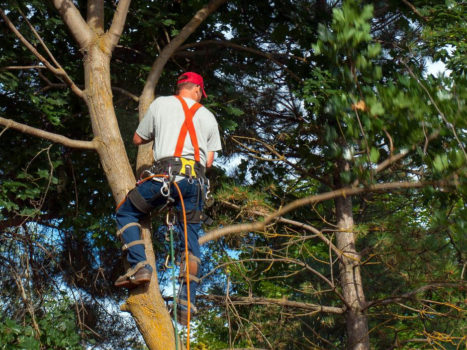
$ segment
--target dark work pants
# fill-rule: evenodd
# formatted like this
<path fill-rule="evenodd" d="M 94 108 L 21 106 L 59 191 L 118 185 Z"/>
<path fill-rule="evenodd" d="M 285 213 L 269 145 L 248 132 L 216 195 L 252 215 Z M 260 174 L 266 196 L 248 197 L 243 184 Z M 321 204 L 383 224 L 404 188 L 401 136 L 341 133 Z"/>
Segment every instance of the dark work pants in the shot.
<path fill-rule="evenodd" d="M 181 192 L 186 211 L 203 209 L 203 192 L 201 189 L 202 184 L 196 179 L 191 179 L 186 178 L 177 182 Z M 167 198 L 163 196 L 159 196 L 163 183 L 158 181 L 148 180 L 137 186 L 138 192 L 155 207 L 161 206 L 166 203 Z M 129 223 L 137 222 L 147 214 L 141 212 L 133 205 L 129 199 L 126 199 L 116 213 L 117 229 L 120 229 Z M 188 223 L 187 227 L 188 249 L 192 254 L 200 259 L 200 247 L 198 242 L 199 234 L 202 230 L 201 223 Z M 128 248 L 127 260 L 132 268 L 138 263 L 146 260 L 144 244 L 139 244 Z M 124 231 L 122 237 L 124 242 L 127 244 L 140 239 L 141 236 L 139 227 L 135 226 L 131 226 Z M 182 205 L 180 196 L 173 183 L 171 186 L 171 197 L 175 199 L 175 207 L 178 212 L 182 212 Z M 195 306 L 195 299 L 198 283 L 190 281 L 190 302 Z M 185 239 L 184 235 L 183 222 L 180 222 L 177 226 L 182 246 L 182 252 L 185 248 Z M 180 298 L 186 300 L 186 286 L 184 282 Z M 201 269 L 199 265 L 197 278 L 199 277 Z"/>

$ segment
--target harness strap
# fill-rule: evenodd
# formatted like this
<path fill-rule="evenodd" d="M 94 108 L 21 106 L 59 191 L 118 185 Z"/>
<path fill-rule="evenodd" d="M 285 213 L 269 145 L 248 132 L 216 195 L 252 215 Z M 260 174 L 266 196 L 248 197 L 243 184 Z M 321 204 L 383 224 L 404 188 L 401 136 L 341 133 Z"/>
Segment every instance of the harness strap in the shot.
<path fill-rule="evenodd" d="M 147 214 L 153 209 L 156 208 L 148 202 L 139 192 L 135 186 L 128 194 L 127 197 L 134 206 L 141 212 Z"/>
<path fill-rule="evenodd" d="M 188 307 L 188 305 L 187 301 L 182 299 L 176 298 L 177 304 L 178 304 Z M 197 308 L 191 304 L 190 303 L 190 308 L 193 313 L 197 313 Z"/>
<path fill-rule="evenodd" d="M 137 226 L 141 231 L 141 225 L 139 223 L 135 222 L 130 222 L 124 226 L 116 232 L 117 237 L 121 237 L 121 236 L 126 229 L 133 226 Z"/>
<path fill-rule="evenodd" d="M 129 248 L 134 246 L 136 245 L 143 244 L 144 246 L 144 240 L 137 240 L 133 241 L 129 243 L 123 245 L 122 247 L 122 251 L 124 252 L 129 249 Z"/>
<path fill-rule="evenodd" d="M 198 277 L 191 274 L 189 274 L 189 278 L 190 282 L 194 282 L 199 284 L 200 282 L 200 278 L 198 278 Z"/>
<path fill-rule="evenodd" d="M 202 220 L 202 211 L 195 209 L 191 210 L 186 211 L 186 219 L 187 223 L 200 223 Z M 178 218 L 179 222 L 183 222 L 184 217 L 183 216 L 183 212 L 178 212 Z"/>
<path fill-rule="evenodd" d="M 190 109 L 182 97 L 176 95 L 175 97 L 181 102 L 184 112 L 185 116 L 185 120 L 181 128 L 175 151 L 174 157 L 181 157 L 187 133 L 189 132 L 192 145 L 194 146 L 195 159 L 198 163 L 200 160 L 200 155 L 199 146 L 194 125 L 192 120 L 194 116 L 197 111 L 202 105 L 196 102 Z"/>

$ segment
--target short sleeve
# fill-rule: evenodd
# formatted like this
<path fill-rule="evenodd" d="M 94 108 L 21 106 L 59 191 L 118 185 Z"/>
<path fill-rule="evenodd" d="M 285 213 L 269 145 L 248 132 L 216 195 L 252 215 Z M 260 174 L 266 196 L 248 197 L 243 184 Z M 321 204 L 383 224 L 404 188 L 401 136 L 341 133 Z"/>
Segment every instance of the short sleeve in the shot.
<path fill-rule="evenodd" d="M 154 128 L 155 121 L 155 117 L 154 108 L 153 104 L 152 104 L 141 121 L 136 130 L 136 132 L 142 139 L 146 140 L 150 140 L 154 139 L 154 135 L 155 127 Z"/>
<path fill-rule="evenodd" d="M 210 126 L 209 135 L 207 141 L 207 151 L 220 151 L 222 148 L 221 142 L 218 125 L 213 116 L 213 121 Z"/>

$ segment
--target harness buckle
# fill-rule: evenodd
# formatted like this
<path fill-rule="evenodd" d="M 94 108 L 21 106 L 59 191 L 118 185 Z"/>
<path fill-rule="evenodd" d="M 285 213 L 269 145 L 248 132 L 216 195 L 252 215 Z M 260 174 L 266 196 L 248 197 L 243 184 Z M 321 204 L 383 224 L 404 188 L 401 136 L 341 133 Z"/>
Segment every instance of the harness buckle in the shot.
<path fill-rule="evenodd" d="M 179 158 L 182 164 L 181 163 L 181 168 L 179 174 L 187 176 L 191 178 L 194 177 L 195 177 L 196 179 L 197 175 L 195 171 L 195 160 L 188 159 L 184 158 Z"/>

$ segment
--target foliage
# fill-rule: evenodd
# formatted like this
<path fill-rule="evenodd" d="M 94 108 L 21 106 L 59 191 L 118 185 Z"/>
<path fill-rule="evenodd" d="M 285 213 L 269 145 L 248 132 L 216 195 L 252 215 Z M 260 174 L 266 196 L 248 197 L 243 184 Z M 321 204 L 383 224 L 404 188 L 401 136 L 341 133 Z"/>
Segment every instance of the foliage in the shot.
<path fill-rule="evenodd" d="M 24 325 L 4 315 L 0 325 L 0 341 L 3 349 L 82 349 L 81 340 L 76 322 L 76 318 L 74 312 L 70 310 L 71 301 L 66 298 L 59 302 L 55 301 L 49 301 L 44 304 L 42 311 L 44 314 L 38 323 L 38 331 L 28 324 Z"/>

